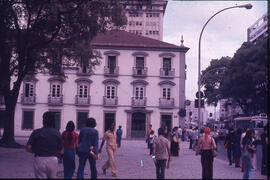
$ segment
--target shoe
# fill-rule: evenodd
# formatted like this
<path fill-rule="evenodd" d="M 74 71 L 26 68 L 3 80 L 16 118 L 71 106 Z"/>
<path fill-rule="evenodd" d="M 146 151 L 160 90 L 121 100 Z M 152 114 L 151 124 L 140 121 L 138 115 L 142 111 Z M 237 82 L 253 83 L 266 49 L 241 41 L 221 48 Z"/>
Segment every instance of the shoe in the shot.
<path fill-rule="evenodd" d="M 106 169 L 103 169 L 102 167 L 103 174 L 106 174 Z"/>
<path fill-rule="evenodd" d="M 117 177 L 117 175 L 113 173 L 112 174 L 113 177 Z"/>

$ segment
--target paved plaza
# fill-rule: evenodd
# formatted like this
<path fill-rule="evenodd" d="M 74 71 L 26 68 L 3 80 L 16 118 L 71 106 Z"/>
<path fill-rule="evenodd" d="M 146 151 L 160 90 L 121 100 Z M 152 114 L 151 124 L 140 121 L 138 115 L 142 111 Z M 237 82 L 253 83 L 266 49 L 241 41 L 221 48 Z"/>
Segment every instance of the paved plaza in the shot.
<path fill-rule="evenodd" d="M 155 179 L 155 168 L 153 161 L 149 155 L 149 149 L 147 149 L 145 141 L 141 140 L 123 140 L 121 148 L 117 149 L 115 160 L 118 171 L 118 177 L 111 177 L 111 170 L 107 171 L 106 175 L 103 175 L 101 168 L 107 159 L 106 148 L 103 148 L 100 159 L 97 161 L 98 177 L 100 179 Z M 29 153 L 24 149 L 16 149 L 0 148 L 0 178 L 34 178 L 33 167 L 33 161 L 34 157 L 33 154 Z M 172 179 L 201 179 L 201 167 L 200 156 L 195 156 L 195 151 L 188 149 L 190 143 L 186 142 L 181 142 L 181 151 L 179 157 L 172 157 L 170 167 L 165 173 L 165 178 Z M 214 179 L 242 179 L 243 174 L 240 169 L 233 166 L 229 166 L 227 161 L 222 160 L 217 157 L 214 161 Z M 58 178 L 63 178 L 63 164 L 58 164 Z M 90 170 L 88 162 L 85 168 L 85 178 L 90 178 Z M 260 174 L 260 172 L 256 172 L 255 179 L 267 179 L 267 177 Z M 17 141 L 25 145 L 26 139 L 20 139 Z M 76 171 L 77 173 L 78 162 L 78 158 L 76 155 Z M 74 178 L 76 178 L 76 174 L 75 172 Z"/>

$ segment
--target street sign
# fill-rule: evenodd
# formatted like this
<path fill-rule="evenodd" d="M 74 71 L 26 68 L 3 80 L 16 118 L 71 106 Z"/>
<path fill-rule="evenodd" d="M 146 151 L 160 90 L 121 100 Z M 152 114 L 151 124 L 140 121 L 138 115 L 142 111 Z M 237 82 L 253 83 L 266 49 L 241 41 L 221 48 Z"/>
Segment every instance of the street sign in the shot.
<path fill-rule="evenodd" d="M 199 98 L 203 98 L 204 96 L 203 92 L 201 91 L 200 90 L 201 96 L 200 94 L 201 97 Z M 199 93 L 197 91 L 196 96 L 198 99 L 199 97 Z"/>
<path fill-rule="evenodd" d="M 191 102 L 190 100 L 186 100 L 185 103 L 186 106 L 188 106 L 192 103 Z"/>
<path fill-rule="evenodd" d="M 200 107 L 203 108 L 204 108 L 204 99 L 201 99 Z M 198 108 L 198 99 L 195 99 L 195 108 Z"/>

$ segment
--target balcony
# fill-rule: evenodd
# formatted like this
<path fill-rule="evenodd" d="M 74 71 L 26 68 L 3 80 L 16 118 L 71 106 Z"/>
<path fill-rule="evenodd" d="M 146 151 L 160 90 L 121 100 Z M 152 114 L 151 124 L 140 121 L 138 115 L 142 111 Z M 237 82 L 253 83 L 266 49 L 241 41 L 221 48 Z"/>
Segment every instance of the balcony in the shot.
<path fill-rule="evenodd" d="M 36 104 L 36 94 L 35 94 L 32 96 L 30 96 L 26 97 L 25 94 L 21 94 L 21 103 L 25 105 L 32 105 Z"/>
<path fill-rule="evenodd" d="M 170 109 L 174 108 L 174 98 L 169 99 L 163 98 L 159 98 L 159 107 L 163 109 Z"/>
<path fill-rule="evenodd" d="M 145 107 L 146 105 L 147 98 L 145 97 L 140 98 L 136 97 L 138 98 L 132 97 L 132 107 Z"/>
<path fill-rule="evenodd" d="M 79 67 L 77 71 L 77 75 L 80 76 L 90 76 L 91 74 L 91 69 L 86 67 Z"/>
<path fill-rule="evenodd" d="M 48 105 L 55 106 L 62 106 L 63 104 L 63 95 L 62 95 L 58 97 L 53 97 L 50 95 L 48 95 Z"/>
<path fill-rule="evenodd" d="M 119 75 L 119 66 L 104 66 L 104 75 L 106 76 L 115 77 Z"/>
<path fill-rule="evenodd" d="M 106 106 L 117 106 L 118 104 L 118 97 L 111 98 L 107 98 L 107 96 L 103 96 L 103 105 Z"/>
<path fill-rule="evenodd" d="M 142 67 L 144 68 L 138 67 L 133 67 L 133 76 L 136 77 L 146 77 L 147 75 L 147 67 Z"/>
<path fill-rule="evenodd" d="M 89 106 L 90 104 L 90 102 L 91 96 L 83 97 L 79 97 L 77 94 L 75 98 L 76 99 L 75 102 L 76 100 L 75 104 L 78 106 Z"/>
<path fill-rule="evenodd" d="M 166 68 L 160 68 L 160 77 L 163 78 L 174 78 L 175 74 L 175 69 L 174 68 L 170 69 Z"/>

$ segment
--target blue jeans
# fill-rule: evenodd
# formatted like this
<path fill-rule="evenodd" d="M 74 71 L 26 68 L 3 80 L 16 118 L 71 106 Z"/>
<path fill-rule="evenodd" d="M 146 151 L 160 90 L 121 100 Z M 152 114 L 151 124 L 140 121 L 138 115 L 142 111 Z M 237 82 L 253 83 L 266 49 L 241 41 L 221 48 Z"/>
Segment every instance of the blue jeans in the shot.
<path fill-rule="evenodd" d="M 97 172 L 96 165 L 96 161 L 89 152 L 89 154 L 88 154 L 80 152 L 79 153 L 79 165 L 77 174 L 77 178 L 79 179 L 83 179 L 84 177 L 84 170 L 87 159 L 89 160 L 90 167 L 91 173 L 91 179 L 97 179 Z"/>
<path fill-rule="evenodd" d="M 64 178 L 67 179 L 72 179 L 73 174 L 75 169 L 75 150 L 73 149 L 69 149 L 65 148 L 64 151 L 63 159 L 64 173 Z"/>
<path fill-rule="evenodd" d="M 254 161 L 252 157 L 251 156 L 249 157 L 243 157 L 242 160 L 244 164 L 244 170 L 243 179 L 253 179 L 254 177 L 255 170 L 254 167 Z"/>

